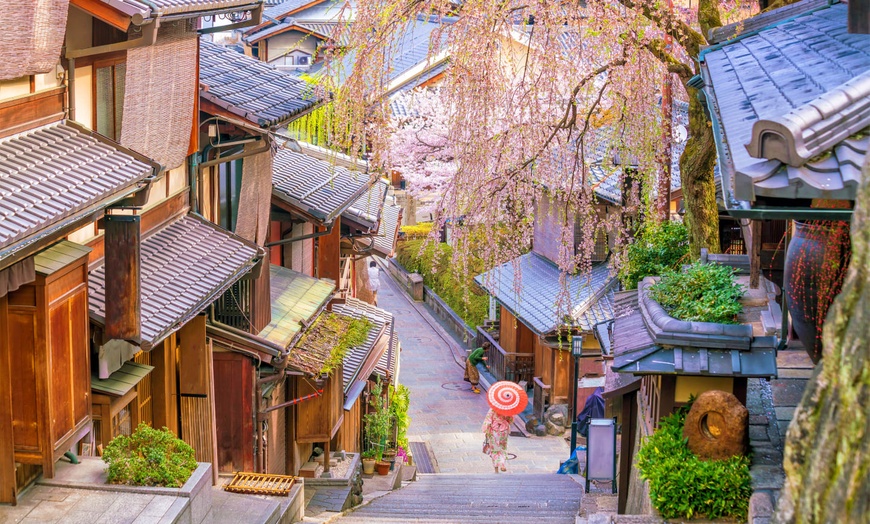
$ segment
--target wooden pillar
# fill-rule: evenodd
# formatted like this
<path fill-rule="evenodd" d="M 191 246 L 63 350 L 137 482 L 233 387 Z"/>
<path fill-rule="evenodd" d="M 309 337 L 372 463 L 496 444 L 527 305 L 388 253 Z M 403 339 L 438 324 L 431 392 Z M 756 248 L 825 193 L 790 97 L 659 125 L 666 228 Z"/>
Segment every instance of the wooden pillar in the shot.
<path fill-rule="evenodd" d="M 151 374 L 152 380 L 153 426 L 159 428 L 165 426 L 178 436 L 179 431 L 178 424 L 178 399 L 176 357 L 176 336 L 173 334 L 161 343 L 155 346 L 152 351 L 152 363 L 155 367 Z"/>
<path fill-rule="evenodd" d="M 848 4 L 848 32 L 854 34 L 870 34 L 870 0 L 850 0 Z"/>
<path fill-rule="evenodd" d="M 661 375 L 660 403 L 659 418 L 665 417 L 673 413 L 675 406 L 676 376 L 674 375 Z M 654 421 L 654 422 L 658 428 L 658 420 Z"/>
<path fill-rule="evenodd" d="M 626 510 L 629 486 L 629 481 L 633 458 L 632 452 L 636 438 L 638 410 L 637 390 L 622 396 L 622 430 L 619 463 L 618 507 L 617 514 L 625 514 Z"/>
<path fill-rule="evenodd" d="M 128 215 L 106 215 L 104 220 L 105 224 L 105 302 L 106 306 L 105 335 L 107 339 L 115 339 L 139 341 L 141 336 L 140 313 L 140 217 Z"/>
<path fill-rule="evenodd" d="M 340 281 L 341 270 L 340 267 L 340 243 L 341 239 L 340 228 L 340 217 L 335 219 L 332 231 L 330 234 L 322 236 L 317 239 L 318 244 L 316 264 L 317 277 L 322 279 L 324 278 L 333 280 L 337 285 Z M 324 228 L 319 228 L 320 231 L 324 231 Z"/>
<path fill-rule="evenodd" d="M 758 289 L 760 283 L 761 267 L 762 223 L 760 220 L 752 220 L 750 226 L 751 235 L 750 236 L 751 246 L 749 250 L 750 262 L 750 289 Z"/>
<path fill-rule="evenodd" d="M 13 435 L 13 417 L 11 371 L 11 366 L 8 356 L 10 350 L 8 336 L 9 331 L 7 318 L 8 304 L 7 298 L 3 295 L 0 299 L 0 503 L 15 504 L 17 500 L 17 490 Z"/>

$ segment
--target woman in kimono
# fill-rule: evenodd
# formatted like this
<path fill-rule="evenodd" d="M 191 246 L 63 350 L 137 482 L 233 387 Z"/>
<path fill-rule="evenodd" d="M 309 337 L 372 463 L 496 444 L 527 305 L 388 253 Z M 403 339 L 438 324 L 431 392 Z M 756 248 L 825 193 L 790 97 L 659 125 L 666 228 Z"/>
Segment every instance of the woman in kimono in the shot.
<path fill-rule="evenodd" d="M 506 449 L 511 426 L 513 420 L 513 416 L 503 416 L 490 409 L 484 421 L 482 429 L 485 437 L 483 451 L 490 456 L 495 472 L 506 472 L 506 458 L 507 454 Z"/>

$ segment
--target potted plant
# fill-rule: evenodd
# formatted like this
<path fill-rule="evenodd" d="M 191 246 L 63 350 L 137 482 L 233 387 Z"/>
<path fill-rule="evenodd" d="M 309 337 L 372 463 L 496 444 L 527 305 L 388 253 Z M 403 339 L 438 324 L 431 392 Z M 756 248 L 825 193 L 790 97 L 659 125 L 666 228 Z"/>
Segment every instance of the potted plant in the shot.
<path fill-rule="evenodd" d="M 384 451 L 383 456 L 383 461 L 389 464 L 389 470 L 393 470 L 395 461 L 397 456 L 397 451 L 394 447 L 390 447 Z"/>
<path fill-rule="evenodd" d="M 379 475 L 386 475 L 389 473 L 391 464 L 389 462 L 379 461 L 374 465 Z"/>
<path fill-rule="evenodd" d="M 369 475 L 373 475 L 375 471 L 376 460 L 376 451 L 372 449 L 364 451 L 361 455 L 363 467 L 363 473 Z"/>

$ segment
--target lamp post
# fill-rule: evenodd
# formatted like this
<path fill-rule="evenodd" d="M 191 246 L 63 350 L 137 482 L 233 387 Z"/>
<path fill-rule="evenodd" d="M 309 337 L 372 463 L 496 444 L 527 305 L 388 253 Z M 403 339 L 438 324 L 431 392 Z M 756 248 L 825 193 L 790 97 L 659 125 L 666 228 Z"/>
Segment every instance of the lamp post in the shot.
<path fill-rule="evenodd" d="M 571 419 L 571 426 L 570 449 L 572 454 L 576 448 L 577 432 L 577 400 L 579 376 L 579 359 L 582 354 L 582 349 L 584 337 L 581 335 L 574 335 L 572 338 L 572 355 L 574 364 L 573 383 L 573 397 Z"/>

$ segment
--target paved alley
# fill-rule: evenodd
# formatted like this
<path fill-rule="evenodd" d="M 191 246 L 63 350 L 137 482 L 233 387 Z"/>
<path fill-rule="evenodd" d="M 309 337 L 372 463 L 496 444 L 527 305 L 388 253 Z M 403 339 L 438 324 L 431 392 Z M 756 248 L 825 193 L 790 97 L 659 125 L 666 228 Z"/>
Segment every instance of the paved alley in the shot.
<path fill-rule="evenodd" d="M 494 474 L 489 457 L 482 453 L 483 435 L 481 431 L 481 424 L 488 410 L 485 393 L 473 394 L 468 383 L 463 381 L 463 369 L 453 355 L 464 355 L 464 351 L 429 312 L 422 303 L 413 303 L 387 272 L 381 271 L 381 288 L 378 294 L 378 305 L 394 314 L 397 330 L 402 348 L 399 380 L 411 389 L 409 441 L 429 442 L 440 473 Z M 560 437 L 531 437 L 511 436 L 507 451 L 517 457 L 508 461 L 508 473 L 555 473 L 560 461 L 568 458 L 568 444 Z"/>

